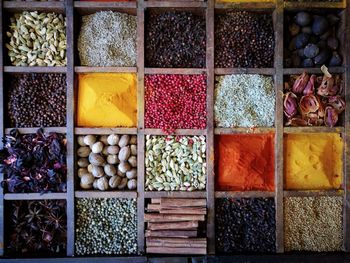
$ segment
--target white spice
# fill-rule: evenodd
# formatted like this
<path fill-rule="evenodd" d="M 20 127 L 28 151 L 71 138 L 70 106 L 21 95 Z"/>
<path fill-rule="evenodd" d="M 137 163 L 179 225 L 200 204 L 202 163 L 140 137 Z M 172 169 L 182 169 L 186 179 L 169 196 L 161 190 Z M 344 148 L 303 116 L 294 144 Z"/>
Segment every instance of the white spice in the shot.
<path fill-rule="evenodd" d="M 216 76 L 215 93 L 215 98 L 214 111 L 216 126 L 219 127 L 270 127 L 274 125 L 275 105 L 275 92 L 272 77 L 254 74 L 239 74 L 235 75 Z"/>
<path fill-rule="evenodd" d="M 136 16 L 126 14 L 117 12 L 107 11 L 103 11 L 91 15 L 83 16 L 81 29 L 78 40 L 78 48 L 80 60 L 82 66 L 112 66 L 127 67 L 136 66 Z"/>

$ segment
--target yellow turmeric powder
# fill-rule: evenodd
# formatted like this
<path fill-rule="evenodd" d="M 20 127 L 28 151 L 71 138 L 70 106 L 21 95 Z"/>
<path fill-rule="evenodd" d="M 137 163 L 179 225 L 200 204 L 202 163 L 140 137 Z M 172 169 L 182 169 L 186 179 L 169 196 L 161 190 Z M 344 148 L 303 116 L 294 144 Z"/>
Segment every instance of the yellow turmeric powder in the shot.
<path fill-rule="evenodd" d="M 342 181 L 342 157 L 343 143 L 339 134 L 326 133 L 324 134 L 289 134 L 285 135 L 284 144 L 284 168 L 285 188 L 289 190 L 315 190 L 338 189 L 341 187 Z"/>
<path fill-rule="evenodd" d="M 77 125 L 84 127 L 135 127 L 137 122 L 137 103 L 136 82 L 136 78 L 135 74 L 127 73 L 92 73 L 90 74 L 80 74 L 78 80 L 79 89 L 78 90 L 77 117 Z"/>

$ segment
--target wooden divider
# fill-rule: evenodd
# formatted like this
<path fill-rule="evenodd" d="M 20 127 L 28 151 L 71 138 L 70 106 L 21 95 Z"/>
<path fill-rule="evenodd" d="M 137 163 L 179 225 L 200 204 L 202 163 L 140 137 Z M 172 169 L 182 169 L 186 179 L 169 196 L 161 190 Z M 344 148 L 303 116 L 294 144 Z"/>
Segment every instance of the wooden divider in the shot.
<path fill-rule="evenodd" d="M 75 198 L 101 198 L 105 197 L 126 198 L 136 198 L 137 202 L 138 240 L 138 247 L 141 254 L 145 253 L 145 225 L 144 221 L 145 199 L 165 197 L 202 198 L 206 197 L 208 210 L 207 221 L 207 254 L 215 254 L 215 198 L 233 197 L 238 198 L 269 197 L 275 199 L 276 213 L 276 249 L 278 253 L 284 253 L 283 196 L 315 196 L 315 192 L 295 191 L 284 191 L 283 184 L 283 133 L 330 132 L 341 133 L 345 140 L 344 159 L 344 191 L 319 191 L 317 195 L 344 195 L 344 251 L 350 251 L 350 195 L 349 191 L 350 183 L 350 106 L 346 108 L 344 125 L 333 128 L 322 127 L 284 128 L 283 119 L 283 85 L 284 75 L 293 74 L 299 74 L 305 70 L 311 73 L 321 73 L 319 69 L 283 68 L 283 19 L 285 10 L 291 10 L 309 7 L 336 8 L 344 8 L 350 5 L 350 0 L 339 3 L 310 3 L 286 2 L 282 0 L 272 1 L 268 3 L 257 3 L 215 4 L 215 0 L 199 1 L 149 1 L 139 0 L 135 3 L 103 2 L 83 2 L 68 0 L 63 2 L 20 2 L 0 1 L 0 26 L 2 30 L 0 36 L 0 115 L 2 119 L 0 123 L 0 137 L 11 130 L 4 128 L 4 109 L 7 105 L 4 101 L 4 74 L 35 72 L 58 73 L 67 73 L 67 127 L 44 128 L 45 132 L 54 131 L 67 134 L 67 193 L 57 193 L 41 195 L 35 194 L 4 194 L 1 187 L 0 194 L 0 255 L 4 254 L 4 200 L 67 199 L 67 256 L 74 256 L 75 228 Z M 149 134 L 158 135 L 164 134 L 158 129 L 145 129 L 144 116 L 144 80 L 145 74 L 207 74 L 207 128 L 203 130 L 192 130 L 182 129 L 174 132 L 178 135 L 205 135 L 207 143 L 207 191 L 189 192 L 145 192 L 144 188 L 145 172 L 144 153 L 145 135 Z M 145 34 L 144 24 L 145 20 L 145 11 L 152 8 L 174 8 L 184 10 L 188 8 L 200 8 L 205 11 L 207 41 L 206 52 L 206 68 L 200 69 L 178 69 L 146 68 L 144 56 Z M 82 191 L 75 188 L 75 178 L 76 174 L 75 137 L 79 134 L 109 134 L 112 133 L 137 134 L 138 152 L 138 180 L 137 191 L 102 192 Z M 16 67 L 8 65 L 4 67 L 3 42 L 3 33 L 6 29 L 3 24 L 3 13 L 9 11 L 35 10 L 48 11 L 64 10 L 67 18 L 67 67 Z M 266 133 L 275 132 L 275 192 L 261 192 L 257 191 L 245 192 L 215 191 L 214 168 L 214 134 Z M 265 10 L 273 14 L 275 33 L 275 60 L 273 68 L 246 69 L 240 68 L 214 68 L 214 25 L 215 11 L 223 12 L 228 9 Z M 89 72 L 129 72 L 137 74 L 137 81 L 138 120 L 136 128 L 80 128 L 75 126 L 76 93 L 77 85 L 75 74 Z M 78 12 L 95 12 L 101 10 L 134 10 L 137 15 L 137 67 L 105 67 L 83 67 L 75 60 L 77 51 L 75 45 L 77 35 L 75 22 L 82 15 Z M 215 75 L 244 74 L 261 74 L 273 76 L 275 85 L 276 97 L 275 126 L 270 128 L 215 128 L 214 121 L 214 89 Z M 349 65 L 350 57 L 350 33 L 346 37 L 346 51 L 345 66 L 329 69 L 334 73 L 344 74 L 347 87 L 344 94 L 349 105 L 350 71 Z M 346 12 L 346 29 L 350 28 L 350 13 L 347 7 Z M 19 132 L 28 133 L 35 132 L 37 128 L 22 128 Z M 132 257 L 133 260 L 143 261 L 143 258 Z"/>

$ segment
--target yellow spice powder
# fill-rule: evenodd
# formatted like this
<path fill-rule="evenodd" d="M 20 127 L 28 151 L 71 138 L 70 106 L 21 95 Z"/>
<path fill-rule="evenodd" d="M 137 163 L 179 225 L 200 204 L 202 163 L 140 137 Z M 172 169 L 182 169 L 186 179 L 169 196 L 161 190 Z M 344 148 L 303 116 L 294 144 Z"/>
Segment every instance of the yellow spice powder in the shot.
<path fill-rule="evenodd" d="M 127 73 L 93 73 L 89 74 L 80 74 L 78 80 L 79 81 L 77 113 L 77 125 L 85 127 L 135 127 L 137 120 L 137 103 L 136 82 L 136 78 L 135 74 Z"/>
<path fill-rule="evenodd" d="M 284 144 L 284 162 L 285 188 L 291 190 L 312 190 L 335 189 L 340 189 L 342 182 L 342 157 L 343 143 L 339 134 L 331 133 L 326 133 L 324 134 L 289 134 L 285 135 Z"/>

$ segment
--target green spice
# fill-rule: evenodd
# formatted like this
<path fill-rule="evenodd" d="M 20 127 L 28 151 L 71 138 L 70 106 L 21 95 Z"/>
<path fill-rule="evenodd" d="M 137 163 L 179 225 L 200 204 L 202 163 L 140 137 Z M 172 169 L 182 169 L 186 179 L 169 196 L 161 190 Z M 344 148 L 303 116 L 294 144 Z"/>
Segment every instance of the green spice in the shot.
<path fill-rule="evenodd" d="M 137 254 L 137 224 L 136 199 L 117 199 L 113 198 L 95 199 L 83 198 L 81 199 L 77 199 L 77 204 L 76 241 L 75 246 L 77 255 L 98 254 Z"/>

